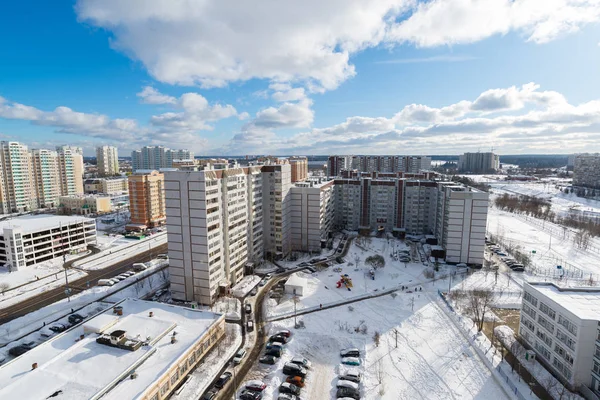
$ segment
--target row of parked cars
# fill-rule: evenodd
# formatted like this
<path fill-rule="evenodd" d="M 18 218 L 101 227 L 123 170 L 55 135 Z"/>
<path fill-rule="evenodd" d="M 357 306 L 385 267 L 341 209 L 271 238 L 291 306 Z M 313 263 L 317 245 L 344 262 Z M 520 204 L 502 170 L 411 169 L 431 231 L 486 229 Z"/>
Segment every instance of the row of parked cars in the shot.
<path fill-rule="evenodd" d="M 519 263 L 513 258 L 506 253 L 500 246 L 495 243 L 490 241 L 486 241 L 486 244 L 491 252 L 495 254 L 499 257 L 501 261 L 505 263 L 507 267 L 509 267 L 512 271 L 517 272 L 524 272 L 525 268 L 521 263 Z"/>
<path fill-rule="evenodd" d="M 132 266 L 132 269 L 122 273 L 112 278 L 106 279 L 101 279 L 97 282 L 99 286 L 111 286 L 134 275 L 138 272 L 145 270 L 149 267 L 142 263 L 137 263 Z"/>
<path fill-rule="evenodd" d="M 362 377 L 361 373 L 355 369 L 350 369 L 339 375 L 336 385 L 337 390 L 336 393 L 336 398 L 342 400 L 360 400 L 360 389 L 359 385 Z M 348 348 L 340 351 L 341 363 L 345 365 L 356 366 L 360 366 L 360 350 L 356 348 Z"/>

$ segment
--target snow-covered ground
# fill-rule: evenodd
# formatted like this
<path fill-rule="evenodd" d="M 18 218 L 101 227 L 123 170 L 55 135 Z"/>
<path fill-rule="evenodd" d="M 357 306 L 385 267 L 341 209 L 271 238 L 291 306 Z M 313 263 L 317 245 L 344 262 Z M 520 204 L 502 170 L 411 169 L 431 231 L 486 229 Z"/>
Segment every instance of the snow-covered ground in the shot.
<path fill-rule="evenodd" d="M 243 297 L 247 295 L 253 288 L 257 286 L 261 279 L 258 275 L 250 275 L 246 276 L 230 290 L 232 294 L 237 297 Z"/>

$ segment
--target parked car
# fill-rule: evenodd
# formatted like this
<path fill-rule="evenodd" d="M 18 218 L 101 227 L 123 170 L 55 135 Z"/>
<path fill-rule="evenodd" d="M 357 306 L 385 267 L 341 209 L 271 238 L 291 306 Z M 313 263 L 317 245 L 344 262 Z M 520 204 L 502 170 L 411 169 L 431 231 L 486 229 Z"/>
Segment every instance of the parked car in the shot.
<path fill-rule="evenodd" d="M 300 267 L 305 267 L 309 265 L 310 264 L 306 262 L 302 262 L 297 265 Z"/>
<path fill-rule="evenodd" d="M 248 332 L 252 332 L 254 330 L 254 326 L 253 321 L 247 321 L 246 326 Z"/>
<path fill-rule="evenodd" d="M 362 376 L 360 372 L 351 370 L 352 371 L 347 371 L 345 374 L 340 376 L 339 379 L 350 381 L 357 383 L 361 381 Z"/>
<path fill-rule="evenodd" d="M 250 292 L 249 295 L 251 296 L 255 296 L 257 294 L 258 290 L 255 286 Z"/>
<path fill-rule="evenodd" d="M 19 345 L 9 349 L 9 354 L 12 356 L 17 357 L 25 353 L 31 349 L 29 348 L 27 348 L 21 345 Z"/>
<path fill-rule="evenodd" d="M 360 357 L 360 350 L 357 348 L 348 348 L 340 351 L 340 356 L 343 357 Z"/>
<path fill-rule="evenodd" d="M 510 267 L 511 266 L 517 263 L 515 260 L 509 259 L 504 261 L 506 265 Z"/>
<path fill-rule="evenodd" d="M 224 372 L 215 383 L 215 387 L 219 389 L 223 388 L 228 381 L 232 378 L 232 373 L 228 372 Z"/>
<path fill-rule="evenodd" d="M 524 272 L 525 270 L 525 268 L 523 267 L 514 267 L 516 268 L 512 268 L 511 267 L 512 271 L 517 272 Z"/>
<path fill-rule="evenodd" d="M 351 381 L 339 379 L 336 385 L 337 388 L 341 388 L 343 387 L 350 388 L 354 389 L 358 391 L 359 389 L 359 384 Z"/>
<path fill-rule="evenodd" d="M 59 333 L 65 331 L 67 328 L 64 324 L 60 323 L 55 323 L 49 327 L 50 330 L 56 333 Z"/>
<path fill-rule="evenodd" d="M 356 400 L 360 400 L 360 394 L 358 390 L 353 389 L 345 387 L 341 388 L 339 388 L 336 393 L 336 398 L 340 399 L 341 398 L 351 398 Z"/>
<path fill-rule="evenodd" d="M 496 254 L 501 257 L 503 256 L 507 256 L 507 254 L 501 251 L 499 252 L 496 253 Z"/>
<path fill-rule="evenodd" d="M 275 349 L 283 350 L 284 348 L 283 344 L 282 344 L 278 342 L 270 342 L 266 344 L 265 348 L 266 350 Z"/>
<path fill-rule="evenodd" d="M 68 322 L 73 325 L 77 324 L 84 320 L 84 317 L 79 314 L 75 313 L 68 316 Z"/>
<path fill-rule="evenodd" d="M 159 259 L 168 259 L 168 255 L 163 253 L 164 254 L 158 254 L 157 257 Z"/>
<path fill-rule="evenodd" d="M 278 331 L 275 335 L 279 335 L 284 336 L 288 338 L 291 337 L 291 331 L 286 329 Z"/>
<path fill-rule="evenodd" d="M 125 278 L 120 276 L 116 276 L 112 278 L 113 281 L 117 281 L 118 282 L 124 280 Z"/>
<path fill-rule="evenodd" d="M 48 328 L 50 327 L 44 327 L 38 332 L 40 332 L 40 336 L 44 338 L 48 338 L 54 335 L 56 333 Z"/>
<path fill-rule="evenodd" d="M 126 274 L 130 276 L 132 276 L 136 274 L 136 272 L 132 270 L 129 270 L 124 273 L 125 274 Z"/>
<path fill-rule="evenodd" d="M 272 356 L 278 358 L 280 358 L 282 355 L 284 351 L 283 348 L 271 348 L 265 351 L 265 355 Z"/>
<path fill-rule="evenodd" d="M 342 357 L 341 363 L 347 365 L 359 366 L 360 364 L 360 359 L 356 357 L 344 357 L 343 359 Z"/>
<path fill-rule="evenodd" d="M 303 357 L 293 357 L 290 361 L 290 362 L 301 366 L 307 369 L 310 369 L 311 365 L 311 362 L 305 358 Z"/>
<path fill-rule="evenodd" d="M 301 400 L 300 397 L 297 396 L 292 394 L 286 393 L 280 393 L 278 397 L 277 396 L 277 400 Z"/>
<path fill-rule="evenodd" d="M 301 367 L 296 364 L 290 363 L 289 362 L 284 364 L 283 371 L 282 369 L 283 374 L 288 375 L 298 376 L 305 377 L 307 373 L 306 369 L 305 369 Z"/>
<path fill-rule="evenodd" d="M 288 342 L 288 338 L 282 335 L 273 335 L 269 338 L 269 342 L 277 342 L 285 344 Z"/>
<path fill-rule="evenodd" d="M 246 350 L 242 349 L 241 348 L 235 355 L 233 359 L 234 364 L 240 364 L 242 360 L 245 356 L 246 354 Z"/>
<path fill-rule="evenodd" d="M 253 380 L 246 382 L 245 387 L 246 389 L 251 390 L 255 392 L 262 392 L 268 386 L 262 381 L 256 380 Z"/>
<path fill-rule="evenodd" d="M 148 268 L 144 263 L 135 263 L 132 265 L 132 269 L 137 272 L 145 270 Z"/>
<path fill-rule="evenodd" d="M 279 390 L 280 393 L 288 393 L 296 395 L 300 395 L 301 388 L 293 384 L 286 382 L 285 382 L 280 385 Z"/>
<path fill-rule="evenodd" d="M 262 287 L 266 285 L 267 281 L 267 279 L 263 279 L 259 282 L 259 286 Z"/>
<path fill-rule="evenodd" d="M 305 386 L 305 378 L 298 376 L 289 376 L 286 378 L 286 382 L 296 385 L 296 386 L 301 388 Z"/>
<path fill-rule="evenodd" d="M 274 365 L 276 362 L 276 357 L 269 355 L 265 355 L 259 358 L 259 362 L 265 364 Z"/>
<path fill-rule="evenodd" d="M 245 303 L 244 308 L 245 312 L 248 314 L 249 314 L 253 311 L 252 310 L 251 304 L 247 303 Z"/>
<path fill-rule="evenodd" d="M 524 268 L 524 265 L 517 263 L 514 264 L 509 267 L 513 270 L 516 268 Z"/>
<path fill-rule="evenodd" d="M 258 400 L 262 399 L 264 393 L 245 389 L 240 393 L 239 398 L 241 400 Z"/>
<path fill-rule="evenodd" d="M 111 279 L 99 279 L 97 283 L 98 286 L 110 286 L 114 285 L 114 281 Z"/>
<path fill-rule="evenodd" d="M 214 388 L 211 389 L 205 393 L 201 400 L 211 400 L 215 399 L 218 393 L 218 390 Z"/>

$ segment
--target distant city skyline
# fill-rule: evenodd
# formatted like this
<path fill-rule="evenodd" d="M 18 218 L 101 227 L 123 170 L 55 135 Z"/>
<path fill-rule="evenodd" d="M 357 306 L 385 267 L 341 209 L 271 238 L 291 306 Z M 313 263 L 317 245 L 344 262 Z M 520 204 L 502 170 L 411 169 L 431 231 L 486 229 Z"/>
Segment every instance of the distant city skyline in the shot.
<path fill-rule="evenodd" d="M 563 154 L 600 151 L 600 45 L 600 3 L 564 0 L 560 7 L 521 0 L 511 2 L 491 0 L 484 8 L 476 1 L 449 1 L 365 0 L 264 4 L 260 0 L 233 8 L 225 2 L 131 2 L 79 0 L 58 4 L 37 1 L 8 4 L 0 17 L 0 38 L 5 56 L 0 64 L 0 139 L 21 142 L 32 148 L 52 148 L 63 143 L 84 148 L 85 157 L 93 156 L 96 146 L 117 146 L 122 157 L 141 147 L 158 145 L 188 149 L 198 155 L 237 155 L 252 154 L 297 155 L 357 154 L 454 155 L 494 148 L 498 154 Z"/>

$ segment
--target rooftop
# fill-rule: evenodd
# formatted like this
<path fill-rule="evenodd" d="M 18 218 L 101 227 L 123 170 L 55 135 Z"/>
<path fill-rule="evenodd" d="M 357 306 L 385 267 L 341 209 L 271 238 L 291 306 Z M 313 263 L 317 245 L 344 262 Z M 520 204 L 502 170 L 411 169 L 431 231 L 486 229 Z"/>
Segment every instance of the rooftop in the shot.
<path fill-rule="evenodd" d="M 581 319 L 594 320 L 600 321 L 600 289 L 587 287 L 565 288 L 559 287 L 551 283 L 539 282 L 532 282 L 527 285 L 536 291 L 557 303 Z"/>
<path fill-rule="evenodd" d="M 12 218 L 2 221 L 0 221 L 0 233 L 2 233 L 5 228 L 20 227 L 22 228 L 24 232 L 36 231 L 58 227 L 62 224 L 63 225 L 71 224 L 79 222 L 95 222 L 95 219 L 87 218 L 80 216 L 69 216 L 45 214 L 40 214 L 38 215 L 29 215 Z"/>
<path fill-rule="evenodd" d="M 160 377 L 219 319 L 222 315 L 177 306 L 135 299 L 127 299 L 118 304 L 123 308 L 123 316 L 114 315 L 111 307 L 88 321 L 61 334 L 8 363 L 0 368 L 0 398 L 44 399 L 58 391 L 62 391 L 56 400 L 68 400 L 98 398 L 105 400 L 120 399 L 135 399 L 141 397 L 147 388 Z M 138 340 L 148 342 L 134 351 L 99 343 L 95 340 L 103 333 L 108 334 L 124 330 L 129 343 Z M 134 370 L 137 374 L 137 379 L 127 379 Z M 177 340 L 173 345 L 170 338 L 175 331 Z M 38 368 L 32 369 L 32 363 L 38 363 Z"/>

